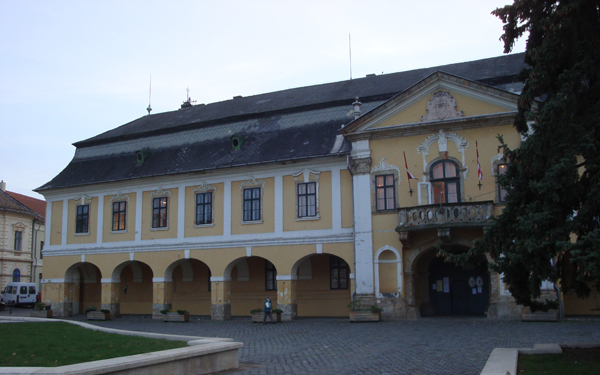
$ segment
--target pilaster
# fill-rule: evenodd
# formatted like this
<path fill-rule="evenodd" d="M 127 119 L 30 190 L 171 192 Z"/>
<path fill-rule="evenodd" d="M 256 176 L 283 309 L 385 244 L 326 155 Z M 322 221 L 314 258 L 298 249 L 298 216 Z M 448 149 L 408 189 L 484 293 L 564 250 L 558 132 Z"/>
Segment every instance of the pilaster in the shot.
<path fill-rule="evenodd" d="M 106 282 L 105 284 L 104 281 L 101 285 L 101 310 L 110 310 L 111 317 L 115 318 L 119 316 L 120 313 L 119 292 L 120 283 Z"/>
<path fill-rule="evenodd" d="M 212 320 L 227 320 L 231 319 L 231 277 L 211 277 L 211 314 Z"/>
<path fill-rule="evenodd" d="M 278 305 L 277 308 L 282 310 L 282 321 L 289 321 L 297 318 L 297 304 L 296 300 L 297 286 L 297 282 L 294 275 L 277 275 L 277 301 Z"/>
<path fill-rule="evenodd" d="M 152 310 L 153 308 L 152 318 L 156 320 L 162 320 L 163 316 L 160 311 L 163 310 L 172 310 L 172 282 L 166 282 L 162 281 L 160 282 L 153 282 L 153 301 Z"/>

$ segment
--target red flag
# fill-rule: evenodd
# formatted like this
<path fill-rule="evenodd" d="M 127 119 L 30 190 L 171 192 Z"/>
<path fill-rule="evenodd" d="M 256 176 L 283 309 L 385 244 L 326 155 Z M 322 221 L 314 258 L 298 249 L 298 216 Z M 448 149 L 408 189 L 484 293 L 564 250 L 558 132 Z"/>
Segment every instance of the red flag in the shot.
<path fill-rule="evenodd" d="M 483 179 L 483 175 L 480 164 L 479 160 L 479 156 L 478 149 L 477 140 L 476 143 L 476 151 L 477 161 L 478 175 L 478 179 L 481 181 Z"/>
<path fill-rule="evenodd" d="M 407 174 L 409 180 L 412 179 L 418 180 L 408 169 L 407 162 L 405 154 L 405 152 L 403 152 L 405 161 L 405 166 Z"/>

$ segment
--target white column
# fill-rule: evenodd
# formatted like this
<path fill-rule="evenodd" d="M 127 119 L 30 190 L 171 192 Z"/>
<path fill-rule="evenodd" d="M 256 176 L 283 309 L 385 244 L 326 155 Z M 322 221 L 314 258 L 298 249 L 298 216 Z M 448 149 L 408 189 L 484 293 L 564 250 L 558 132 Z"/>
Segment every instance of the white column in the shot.
<path fill-rule="evenodd" d="M 51 201 L 46 204 L 45 222 L 44 247 L 49 246 L 51 245 L 50 238 L 51 233 L 55 231 L 57 229 L 53 227 L 52 222 L 52 207 L 53 201 Z"/>
<path fill-rule="evenodd" d="M 331 171 L 332 175 L 332 230 L 341 229 L 342 225 L 341 212 L 341 169 L 334 169 Z"/>
<path fill-rule="evenodd" d="M 98 203 L 97 224 L 97 244 L 101 244 L 103 240 L 103 227 L 104 205 L 104 196 L 105 195 L 102 194 L 98 195 Z"/>
<path fill-rule="evenodd" d="M 177 230 L 177 236 L 179 239 L 183 239 L 185 235 L 185 186 L 181 184 L 178 188 L 178 207 Z"/>
<path fill-rule="evenodd" d="M 357 294 L 374 294 L 374 272 L 372 230 L 371 202 L 370 179 L 370 148 L 368 140 L 361 140 L 352 143 L 351 162 L 353 189 L 354 221 L 355 240 L 354 244 L 355 256 L 355 285 Z"/>
<path fill-rule="evenodd" d="M 372 232 L 371 204 L 370 183 L 370 176 L 367 174 L 353 175 L 354 222 L 355 236 L 355 262 L 356 292 L 359 294 L 370 294 L 374 293 L 374 287 L 373 283 L 374 279 L 373 267 Z"/>
<path fill-rule="evenodd" d="M 274 214 L 275 218 L 275 233 L 283 233 L 283 175 L 278 175 L 274 177 L 274 202 L 275 210 Z"/>
<path fill-rule="evenodd" d="M 142 223 L 142 212 L 143 196 L 143 192 L 142 190 L 138 190 L 137 192 L 136 190 L 136 197 L 135 230 L 135 241 L 137 242 L 141 241 Z"/>
<path fill-rule="evenodd" d="M 224 187 L 223 210 L 223 236 L 230 236 L 231 234 L 231 181 L 227 180 L 224 183 Z"/>
<path fill-rule="evenodd" d="M 68 204 L 69 200 L 64 198 L 63 203 L 63 208 L 62 227 L 61 240 L 61 244 L 64 245 L 67 243 L 67 237 L 68 227 L 67 229 L 68 223 L 68 213 L 69 215 L 68 208 Z"/>

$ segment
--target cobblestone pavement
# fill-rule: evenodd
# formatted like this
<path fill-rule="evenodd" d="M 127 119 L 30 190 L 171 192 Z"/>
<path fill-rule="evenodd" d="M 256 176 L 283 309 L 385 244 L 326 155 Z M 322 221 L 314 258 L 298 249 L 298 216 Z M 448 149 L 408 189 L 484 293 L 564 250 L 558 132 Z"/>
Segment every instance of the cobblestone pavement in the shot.
<path fill-rule="evenodd" d="M 240 361 L 245 368 L 234 375 L 277 374 L 425 374 L 446 375 L 479 374 L 493 349 L 497 347 L 531 347 L 537 343 L 600 343 L 600 319 L 572 319 L 556 323 L 533 323 L 494 321 L 483 318 L 461 317 L 445 317 L 427 318 L 416 321 L 405 321 L 370 323 L 349 323 L 347 319 L 300 319 L 280 324 L 253 324 L 249 318 L 235 318 L 229 321 L 212 321 L 208 319 L 194 319 L 189 323 L 164 323 L 141 317 L 123 317 L 113 321 L 103 322 L 87 322 L 107 327 L 128 330 L 211 337 L 228 337 L 245 344 L 240 353 Z M 82 315 L 73 320 L 86 320 Z"/>

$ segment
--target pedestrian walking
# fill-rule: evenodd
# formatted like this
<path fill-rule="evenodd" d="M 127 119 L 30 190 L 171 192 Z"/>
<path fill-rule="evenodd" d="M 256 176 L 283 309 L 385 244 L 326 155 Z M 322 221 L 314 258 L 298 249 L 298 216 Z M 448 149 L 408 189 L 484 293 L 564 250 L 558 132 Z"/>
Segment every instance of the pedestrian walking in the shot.
<path fill-rule="evenodd" d="M 267 315 L 270 319 L 271 323 L 274 323 L 272 316 L 272 303 L 269 296 L 267 298 L 264 304 L 264 310 L 263 324 L 266 324 L 266 321 Z"/>

